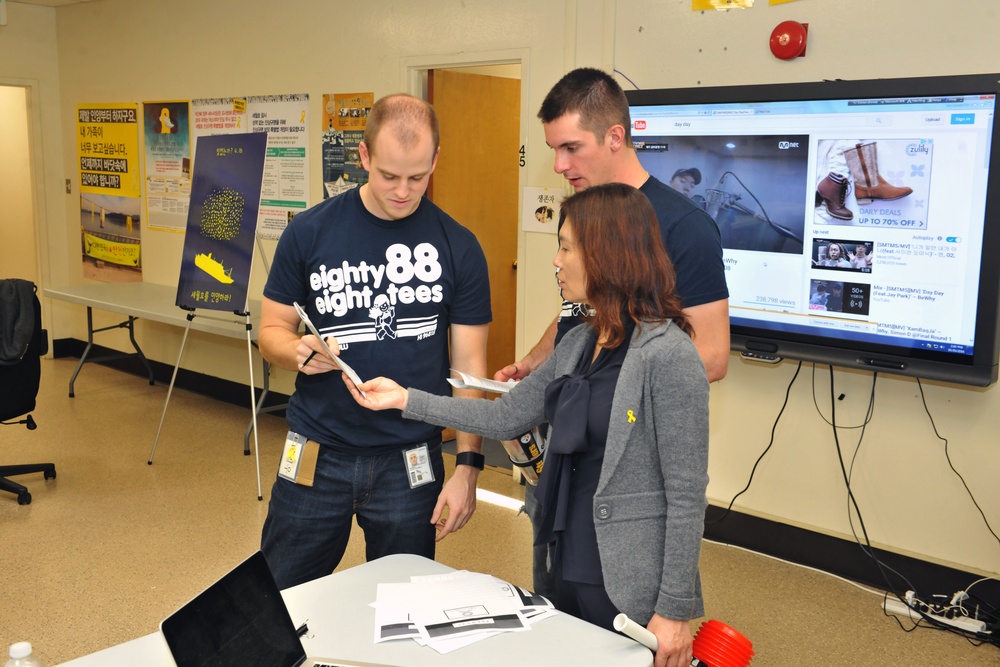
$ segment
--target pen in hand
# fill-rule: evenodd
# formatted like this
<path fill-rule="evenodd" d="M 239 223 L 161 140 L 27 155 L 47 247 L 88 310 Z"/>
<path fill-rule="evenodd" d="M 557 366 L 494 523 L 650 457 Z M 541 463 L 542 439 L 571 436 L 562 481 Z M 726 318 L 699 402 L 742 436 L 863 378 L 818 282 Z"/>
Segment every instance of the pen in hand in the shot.
<path fill-rule="evenodd" d="M 316 356 L 317 352 L 317 351 L 313 350 L 303 363 L 300 365 L 300 369 L 304 367 Z"/>

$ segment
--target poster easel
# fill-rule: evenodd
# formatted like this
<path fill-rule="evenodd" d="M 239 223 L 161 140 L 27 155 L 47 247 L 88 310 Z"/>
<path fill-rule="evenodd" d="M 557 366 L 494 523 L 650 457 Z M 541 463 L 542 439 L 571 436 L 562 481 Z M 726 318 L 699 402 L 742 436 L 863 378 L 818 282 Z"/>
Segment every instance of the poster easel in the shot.
<path fill-rule="evenodd" d="M 241 312 L 234 311 L 233 315 L 244 318 L 248 350 L 248 364 L 250 387 L 251 424 L 254 436 L 254 450 L 256 461 L 256 466 L 258 501 L 262 501 L 262 490 L 260 474 L 259 448 L 257 434 L 257 409 L 253 369 L 252 342 L 252 328 L 249 311 Z M 159 424 L 152 448 L 150 452 L 147 464 L 152 465 L 154 456 L 178 372 L 184 352 L 191 325 L 197 314 L 193 310 L 186 315 L 187 321 L 178 356 L 174 367 Z M 239 321 L 206 315 L 202 315 L 202 319 L 211 319 L 217 321 L 228 321 L 238 326 Z"/>
<path fill-rule="evenodd" d="M 261 357 L 262 365 L 262 390 L 260 395 L 257 399 L 253 418 L 247 427 L 244 439 L 244 454 L 249 455 L 249 440 L 252 432 L 256 436 L 256 415 L 279 411 L 287 408 L 287 403 L 265 407 L 265 402 L 269 393 L 270 365 L 262 353 Z M 256 243 L 263 266 L 265 276 L 269 275 L 269 265 L 267 256 L 262 243 L 263 236 L 258 232 L 256 236 Z"/>
<path fill-rule="evenodd" d="M 250 399 L 257 469 L 258 500 L 262 500 L 257 432 L 257 412 L 252 353 L 253 347 L 251 319 L 248 304 L 249 279 L 251 275 L 268 135 L 260 133 L 200 136 L 197 147 L 186 233 L 175 305 L 187 312 L 186 326 L 155 439 L 147 463 L 151 465 L 193 321 L 197 317 L 230 322 L 239 326 L 240 321 L 200 314 L 205 311 L 227 311 L 242 319 L 247 341 Z M 242 309 L 232 308 L 232 304 L 242 304 Z"/>

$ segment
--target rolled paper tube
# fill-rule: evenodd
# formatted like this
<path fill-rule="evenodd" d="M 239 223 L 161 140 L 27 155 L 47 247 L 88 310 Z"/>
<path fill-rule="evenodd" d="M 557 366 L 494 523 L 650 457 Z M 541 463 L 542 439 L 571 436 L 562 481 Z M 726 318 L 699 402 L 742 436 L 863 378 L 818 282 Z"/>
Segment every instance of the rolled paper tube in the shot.
<path fill-rule="evenodd" d="M 625 615 L 620 613 L 614 618 L 613 623 L 614 629 L 625 634 L 631 638 L 655 652 L 658 646 L 658 641 L 655 635 L 644 627 L 634 622 Z"/>

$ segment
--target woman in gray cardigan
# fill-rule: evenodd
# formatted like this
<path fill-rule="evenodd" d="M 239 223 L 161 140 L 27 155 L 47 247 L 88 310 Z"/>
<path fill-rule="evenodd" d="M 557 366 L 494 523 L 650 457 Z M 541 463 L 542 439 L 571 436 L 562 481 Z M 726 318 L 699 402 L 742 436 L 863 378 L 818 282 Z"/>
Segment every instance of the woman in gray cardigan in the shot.
<path fill-rule="evenodd" d="M 659 638 L 655 667 L 689 665 L 693 653 L 689 621 L 704 614 L 698 565 L 706 502 L 708 434 L 708 381 L 674 288 L 674 271 L 663 248 L 653 209 L 644 195 L 628 185 L 614 184 L 591 187 L 568 198 L 562 205 L 556 277 L 564 300 L 589 303 L 592 311 L 587 324 L 568 333 L 547 362 L 496 401 L 452 398 L 406 389 L 385 378 L 372 379 L 356 388 L 344 378 L 359 404 L 375 409 L 403 409 L 403 416 L 499 439 L 513 439 L 547 419 L 552 429 L 537 493 L 542 509 L 541 542 L 550 542 L 557 585 L 555 607 L 608 628 L 619 611 L 645 626 Z"/>

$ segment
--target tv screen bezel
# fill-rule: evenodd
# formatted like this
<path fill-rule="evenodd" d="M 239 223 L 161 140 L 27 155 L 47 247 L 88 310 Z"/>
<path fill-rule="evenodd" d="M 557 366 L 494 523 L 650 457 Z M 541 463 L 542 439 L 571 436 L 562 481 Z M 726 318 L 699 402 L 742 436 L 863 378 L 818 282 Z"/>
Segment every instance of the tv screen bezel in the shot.
<path fill-rule="evenodd" d="M 833 336 L 820 336 L 735 324 L 730 327 L 731 349 L 748 357 L 772 361 L 783 358 L 794 359 L 868 371 L 875 371 L 981 387 L 989 386 L 998 380 L 1000 293 L 1000 120 L 994 111 L 984 214 L 973 355 L 961 355 L 896 346 L 850 341 L 846 344 Z M 719 87 L 669 88 L 625 91 L 630 108 L 703 104 L 759 103 L 789 101 L 853 100 L 923 96 L 995 95 L 1000 103 L 1000 74 L 964 74 L 944 76 L 763 84 Z"/>

